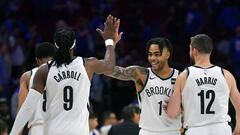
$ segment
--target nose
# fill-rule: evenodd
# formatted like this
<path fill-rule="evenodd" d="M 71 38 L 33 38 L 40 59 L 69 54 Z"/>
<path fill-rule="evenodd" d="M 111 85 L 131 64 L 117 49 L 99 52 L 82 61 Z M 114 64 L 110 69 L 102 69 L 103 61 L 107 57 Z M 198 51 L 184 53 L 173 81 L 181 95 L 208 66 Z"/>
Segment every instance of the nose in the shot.
<path fill-rule="evenodd" d="M 150 54 L 149 59 L 152 60 L 156 59 L 156 56 L 152 55 L 151 56 Z"/>

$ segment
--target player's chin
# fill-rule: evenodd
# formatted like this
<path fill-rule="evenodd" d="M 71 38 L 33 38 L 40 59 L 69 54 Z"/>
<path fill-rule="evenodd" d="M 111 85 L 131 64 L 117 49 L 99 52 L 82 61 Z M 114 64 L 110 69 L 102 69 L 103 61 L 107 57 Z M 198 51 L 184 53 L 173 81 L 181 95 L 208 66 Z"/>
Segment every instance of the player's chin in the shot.
<path fill-rule="evenodd" d="M 159 66 L 157 65 L 152 65 L 152 69 L 155 70 L 159 69 Z"/>

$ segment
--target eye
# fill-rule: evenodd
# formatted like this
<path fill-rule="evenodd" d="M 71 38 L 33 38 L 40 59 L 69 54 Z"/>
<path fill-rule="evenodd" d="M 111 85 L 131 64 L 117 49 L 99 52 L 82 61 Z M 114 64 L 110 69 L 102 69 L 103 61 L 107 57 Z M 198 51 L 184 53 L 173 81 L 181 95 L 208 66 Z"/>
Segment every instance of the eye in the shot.
<path fill-rule="evenodd" d="M 156 53 L 155 56 L 157 57 L 161 56 L 160 53 Z"/>

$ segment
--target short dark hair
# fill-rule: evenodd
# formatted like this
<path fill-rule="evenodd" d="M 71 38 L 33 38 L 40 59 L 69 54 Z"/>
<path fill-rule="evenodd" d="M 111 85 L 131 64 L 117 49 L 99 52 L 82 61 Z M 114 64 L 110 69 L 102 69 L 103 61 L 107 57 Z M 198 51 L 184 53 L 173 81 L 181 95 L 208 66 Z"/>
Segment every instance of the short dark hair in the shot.
<path fill-rule="evenodd" d="M 192 37 L 191 38 L 191 42 L 190 44 L 192 48 L 196 48 L 200 53 L 211 54 L 211 53 L 213 49 L 213 42 L 212 40 L 208 35 L 204 34 L 200 34 L 196 35 Z"/>
<path fill-rule="evenodd" d="M 110 118 L 111 113 L 114 113 L 111 111 L 107 111 L 102 114 L 102 118 L 103 122 L 108 119 Z"/>
<path fill-rule="evenodd" d="M 93 119 L 97 118 L 97 116 L 95 112 L 89 112 L 89 119 Z"/>
<path fill-rule="evenodd" d="M 6 129 L 8 129 L 8 124 L 7 126 L 6 122 L 1 119 L 0 120 L 0 133 L 1 135 L 4 131 L 5 132 Z"/>
<path fill-rule="evenodd" d="M 56 30 L 54 36 L 54 41 L 55 43 L 58 47 L 56 53 L 56 54 L 53 59 L 56 63 L 57 67 L 59 67 L 63 64 L 69 64 L 72 60 L 71 61 L 71 56 L 69 51 L 71 47 L 72 47 L 75 42 L 75 32 L 70 27 L 66 26 L 58 26 Z"/>
<path fill-rule="evenodd" d="M 160 53 L 162 53 L 163 49 L 163 48 L 167 48 L 170 53 L 170 57 L 171 57 L 173 52 L 173 48 L 171 43 L 167 38 L 163 37 L 156 37 L 158 38 L 153 38 L 148 41 L 147 44 L 146 51 L 148 54 L 149 50 L 151 44 L 155 44 L 159 46 Z"/>
<path fill-rule="evenodd" d="M 35 52 L 35 56 L 39 59 L 51 57 L 53 57 L 55 53 L 55 49 L 53 44 L 49 42 L 44 42 L 37 44 L 37 46 Z"/>
<path fill-rule="evenodd" d="M 131 120 L 134 116 L 135 113 L 140 114 L 140 112 L 141 112 L 139 107 L 132 105 L 127 105 L 129 106 L 125 106 L 122 111 L 122 118 L 125 120 Z"/>

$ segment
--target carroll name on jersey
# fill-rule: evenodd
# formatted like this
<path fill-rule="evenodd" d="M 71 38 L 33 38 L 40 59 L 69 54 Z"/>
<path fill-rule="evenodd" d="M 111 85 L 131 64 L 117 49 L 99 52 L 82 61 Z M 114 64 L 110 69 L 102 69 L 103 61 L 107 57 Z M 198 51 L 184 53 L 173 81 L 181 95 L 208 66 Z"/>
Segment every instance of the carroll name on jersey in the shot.
<path fill-rule="evenodd" d="M 63 71 L 61 72 L 56 75 L 54 75 L 54 79 L 58 82 L 59 82 L 66 79 L 74 79 L 78 81 L 79 81 L 79 79 L 81 75 L 82 74 L 74 71 Z"/>

